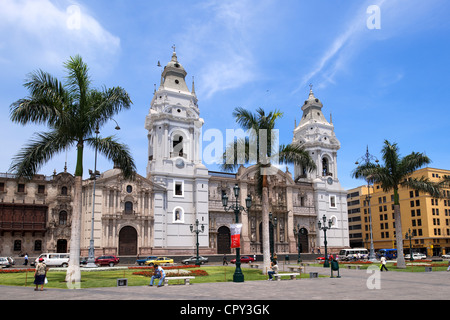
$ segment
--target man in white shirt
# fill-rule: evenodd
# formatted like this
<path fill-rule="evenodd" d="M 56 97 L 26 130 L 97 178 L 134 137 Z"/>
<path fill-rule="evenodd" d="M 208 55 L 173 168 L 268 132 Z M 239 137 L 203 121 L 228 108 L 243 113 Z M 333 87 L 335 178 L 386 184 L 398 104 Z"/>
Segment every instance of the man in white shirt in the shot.
<path fill-rule="evenodd" d="M 158 285 L 158 287 L 161 287 L 165 277 L 165 272 L 161 267 L 156 264 L 154 266 L 154 274 L 151 278 L 151 280 L 149 286 L 153 286 L 154 279 L 156 278 L 160 279 Z"/>

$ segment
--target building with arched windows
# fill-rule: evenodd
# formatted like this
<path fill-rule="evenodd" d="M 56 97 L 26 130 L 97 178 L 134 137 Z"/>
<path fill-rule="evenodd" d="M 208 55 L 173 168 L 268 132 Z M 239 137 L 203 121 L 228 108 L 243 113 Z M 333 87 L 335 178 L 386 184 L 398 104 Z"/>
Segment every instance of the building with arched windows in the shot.
<path fill-rule="evenodd" d="M 83 180 L 81 235 L 81 256 L 87 256 L 91 238 L 92 215 L 95 255 L 112 254 L 121 256 L 152 255 L 192 255 L 196 247 L 196 234 L 189 228 L 197 222 L 205 228 L 199 235 L 200 254 L 225 254 L 234 252 L 230 247 L 230 224 L 235 222 L 235 212 L 223 210 L 222 199 L 224 193 L 233 198 L 233 187 L 237 184 L 241 189 L 239 202 L 244 205 L 247 195 L 252 195 L 253 203 L 248 212 L 242 212 L 239 221 L 243 224 L 241 234 L 241 254 L 262 254 L 263 233 L 262 228 L 262 204 L 256 190 L 257 180 L 257 166 L 241 167 L 234 174 L 209 171 L 202 162 L 201 147 L 203 124 L 193 81 L 190 91 L 185 80 L 187 74 L 174 51 L 171 59 L 162 71 L 159 89 L 155 89 L 145 121 L 148 141 L 148 159 L 145 177 L 137 174 L 133 181 L 125 180 L 117 167 L 102 173 L 95 182 L 91 180 Z M 340 187 L 337 171 L 337 152 L 340 146 L 335 136 L 332 121 L 328 122 L 322 114 L 322 104 L 311 91 L 302 108 L 303 114 L 299 125 L 294 127 L 293 142 L 302 144 L 316 162 L 317 170 L 310 172 L 296 165 L 293 172 L 277 169 L 269 178 L 269 211 L 272 217 L 269 227 L 271 249 L 278 254 L 297 253 L 299 240 L 302 252 L 311 252 L 323 246 L 322 234 L 317 227 L 317 220 L 324 215 L 333 222 L 327 234 L 329 249 L 336 250 L 348 246 L 348 229 L 346 191 Z M 70 231 L 73 203 L 73 176 L 65 171 L 50 177 L 38 176 L 30 182 L 21 182 L 10 176 L 0 176 L 0 245 L 2 254 L 11 255 L 22 253 L 35 254 L 46 251 L 67 252 L 70 246 Z M 300 230 L 300 240 L 294 232 L 294 227 Z"/>

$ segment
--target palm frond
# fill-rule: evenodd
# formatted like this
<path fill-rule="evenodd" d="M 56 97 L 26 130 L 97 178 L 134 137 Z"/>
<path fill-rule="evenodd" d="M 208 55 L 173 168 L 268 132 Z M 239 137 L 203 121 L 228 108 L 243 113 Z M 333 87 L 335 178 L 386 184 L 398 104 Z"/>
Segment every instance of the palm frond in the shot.
<path fill-rule="evenodd" d="M 63 121 L 64 117 L 64 110 L 70 103 L 70 97 L 61 82 L 42 70 L 29 74 L 24 86 L 28 89 L 30 96 L 26 98 L 18 100 L 11 105 L 10 110 L 10 117 L 12 121 L 24 125 L 28 123 L 45 124 L 53 126 L 59 121 Z"/>
<path fill-rule="evenodd" d="M 114 162 L 122 171 L 123 175 L 125 179 L 132 179 L 135 177 L 136 167 L 128 146 L 121 144 L 114 136 L 111 136 L 103 138 L 97 137 L 99 138 L 94 137 L 86 139 L 86 143 L 93 148 L 97 148 L 98 152 L 102 154 L 107 158 Z"/>
<path fill-rule="evenodd" d="M 17 155 L 12 159 L 12 163 L 9 170 L 15 173 L 19 177 L 23 177 L 30 179 L 37 173 L 41 166 L 51 159 L 55 155 L 67 149 L 73 142 L 68 136 L 62 136 L 58 131 L 50 131 L 52 132 L 36 133 L 36 137 L 29 142 L 25 147 L 21 149 Z"/>
<path fill-rule="evenodd" d="M 280 144 L 279 149 L 278 158 L 280 163 L 298 165 L 310 171 L 310 172 L 316 169 L 316 165 L 310 155 L 308 151 L 305 150 L 302 146 L 297 144 L 292 144 L 286 145 Z"/>
<path fill-rule="evenodd" d="M 435 198 L 442 198 L 443 196 L 439 183 L 433 182 L 428 179 L 428 178 L 421 176 L 423 177 L 416 178 L 410 177 L 401 182 L 400 185 L 407 188 L 420 191 L 428 194 Z"/>

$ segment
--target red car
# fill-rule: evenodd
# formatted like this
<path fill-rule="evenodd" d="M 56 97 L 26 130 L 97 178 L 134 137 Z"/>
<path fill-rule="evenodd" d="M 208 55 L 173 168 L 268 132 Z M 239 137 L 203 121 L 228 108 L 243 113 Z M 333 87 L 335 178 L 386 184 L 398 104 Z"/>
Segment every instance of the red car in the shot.
<path fill-rule="evenodd" d="M 241 259 L 241 263 L 250 263 L 256 260 L 252 257 L 248 256 L 241 256 L 240 261 Z M 230 262 L 234 264 L 235 262 L 236 264 L 236 259 L 232 259 Z"/>
<path fill-rule="evenodd" d="M 114 265 L 119 263 L 119 258 L 115 256 L 111 255 L 106 256 L 105 254 L 105 256 L 101 256 L 95 259 L 95 264 L 99 266 L 108 265 L 111 267 L 115 266 Z"/>

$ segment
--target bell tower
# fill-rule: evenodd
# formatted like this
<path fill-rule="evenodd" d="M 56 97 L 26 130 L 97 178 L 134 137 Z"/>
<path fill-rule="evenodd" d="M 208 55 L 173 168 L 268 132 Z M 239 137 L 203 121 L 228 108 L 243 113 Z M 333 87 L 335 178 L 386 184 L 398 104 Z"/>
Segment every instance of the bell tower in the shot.
<path fill-rule="evenodd" d="M 208 247 L 208 182 L 209 178 L 207 168 L 202 164 L 200 147 L 201 131 L 204 122 L 201 118 L 193 79 L 190 91 L 185 80 L 187 73 L 178 60 L 174 45 L 171 59 L 163 69 L 158 90 L 155 89 L 149 112 L 145 120 L 145 127 L 148 131 L 148 154 L 147 177 L 154 182 L 167 190 L 161 194 L 155 194 L 154 229 L 154 248 L 191 249 L 195 244 L 195 238 L 188 227 L 198 221 L 205 226 L 205 232 L 199 235 L 200 246 Z"/>
<path fill-rule="evenodd" d="M 323 214 L 333 222 L 332 227 L 327 233 L 328 246 L 338 248 L 349 247 L 348 221 L 347 206 L 347 191 L 341 187 L 338 177 L 337 152 L 340 148 L 340 143 L 336 137 L 334 130 L 334 126 L 330 114 L 330 122 L 326 119 L 322 112 L 323 105 L 321 101 L 315 97 L 310 84 L 310 90 L 308 98 L 301 108 L 303 112 L 301 120 L 294 130 L 293 143 L 297 143 L 303 146 L 309 153 L 316 165 L 316 170 L 310 172 L 301 166 L 295 166 L 294 171 L 294 177 L 296 181 L 305 181 L 313 183 L 315 203 L 318 219 L 322 219 Z M 318 239 L 320 246 L 323 246 L 323 234 L 318 233 Z"/>

